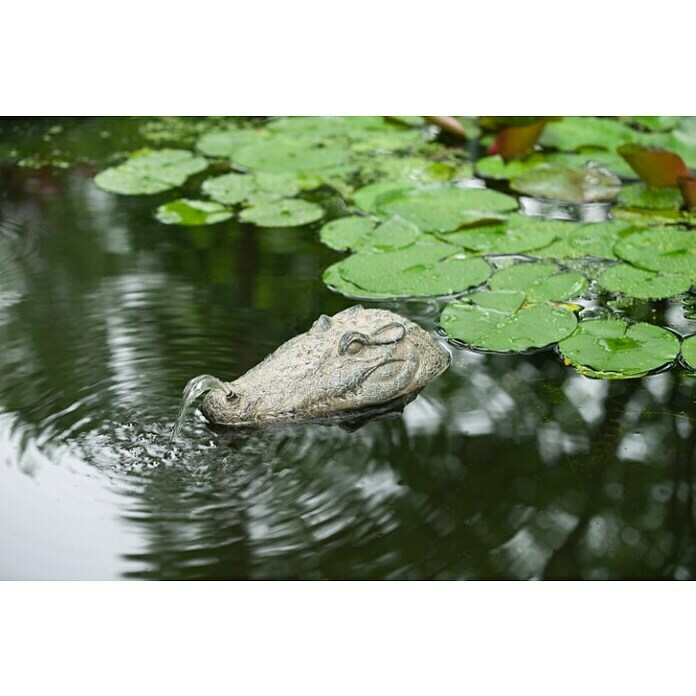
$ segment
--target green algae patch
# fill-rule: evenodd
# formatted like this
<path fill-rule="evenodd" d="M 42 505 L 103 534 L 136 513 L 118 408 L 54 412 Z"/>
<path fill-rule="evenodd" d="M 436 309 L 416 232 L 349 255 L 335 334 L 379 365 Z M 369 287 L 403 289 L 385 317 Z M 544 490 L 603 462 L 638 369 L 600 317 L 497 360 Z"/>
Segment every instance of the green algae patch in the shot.
<path fill-rule="evenodd" d="M 605 289 L 611 292 L 620 293 L 634 298 L 655 300 L 669 298 L 687 292 L 693 283 L 688 275 L 681 274 L 661 273 L 637 268 L 628 264 L 619 264 L 605 270 L 599 277 L 599 283 Z"/>
<path fill-rule="evenodd" d="M 586 203 L 615 200 L 621 188 L 621 182 L 619 178 L 598 167 L 592 166 L 577 168 L 559 164 L 546 164 L 541 164 L 512 180 L 510 185 L 515 191 L 531 197 L 569 202 Z"/>
<path fill-rule="evenodd" d="M 200 226 L 213 224 L 228 220 L 233 216 L 233 212 L 218 203 L 207 201 L 187 199 L 180 199 L 158 206 L 155 215 L 161 223 L 188 226 Z"/>
<path fill-rule="evenodd" d="M 526 295 L 523 291 L 480 292 L 469 295 L 445 307 L 440 318 L 440 324 L 449 337 L 477 349 L 499 352 L 518 352 L 554 344 L 572 334 L 577 325 L 577 318 L 570 309 L 547 302 L 529 304 L 525 302 Z"/>
<path fill-rule="evenodd" d="M 301 200 L 287 199 L 258 204 L 245 209 L 238 215 L 241 221 L 254 224 L 260 227 L 293 227 L 305 225 L 316 221 L 322 218 L 324 214 L 323 208 L 316 204 Z"/>
<path fill-rule="evenodd" d="M 639 268 L 666 273 L 684 274 L 690 277 L 696 276 L 696 233 L 667 227 L 658 227 L 635 233 L 617 243 L 614 248 L 615 254 L 620 258 Z"/>
<path fill-rule="evenodd" d="M 525 293 L 527 302 L 532 303 L 548 301 L 562 301 L 574 298 L 582 294 L 587 287 L 587 281 L 583 275 L 573 271 L 564 272 L 555 264 L 529 262 L 519 263 L 497 272 L 491 278 L 489 284 L 492 291 L 520 291 Z"/>
<path fill-rule="evenodd" d="M 171 149 L 155 150 L 145 150 L 135 153 L 123 163 L 107 169 L 97 174 L 94 179 L 95 185 L 104 191 L 124 195 L 150 195 L 163 192 L 182 185 L 190 176 L 206 169 L 209 163 L 204 157 L 196 156 L 185 150 Z"/>
<path fill-rule="evenodd" d="M 608 379 L 621 379 L 642 377 L 674 361 L 679 353 L 680 347 L 679 339 L 666 329 L 645 323 L 629 324 L 619 319 L 605 320 L 600 319 L 581 322 L 572 336 L 559 342 L 559 350 L 565 362 L 575 367 L 583 375 Z"/>
<path fill-rule="evenodd" d="M 383 193 L 376 198 L 374 205 L 376 212 L 382 216 L 389 217 L 397 215 L 415 224 L 424 232 L 446 232 L 453 231 L 464 225 L 472 224 L 487 220 L 503 219 L 505 214 L 517 209 L 518 203 L 513 197 L 487 189 L 466 189 L 453 186 L 440 186 L 436 187 L 399 190 Z"/>

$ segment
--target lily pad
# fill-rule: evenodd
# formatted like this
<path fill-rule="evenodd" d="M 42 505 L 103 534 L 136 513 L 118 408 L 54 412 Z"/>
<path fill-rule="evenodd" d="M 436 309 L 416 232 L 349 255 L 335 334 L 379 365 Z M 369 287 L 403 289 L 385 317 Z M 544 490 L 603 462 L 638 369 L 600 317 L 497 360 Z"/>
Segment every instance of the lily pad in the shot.
<path fill-rule="evenodd" d="M 546 346 L 557 342 L 572 334 L 578 323 L 574 313 L 567 308 L 546 302 L 531 304 L 525 304 L 525 293 L 517 291 L 500 291 L 496 292 L 480 292 L 469 295 L 445 307 L 440 319 L 441 326 L 450 337 L 478 349 L 500 352 L 517 352 Z"/>
<path fill-rule="evenodd" d="M 285 199 L 252 206 L 242 211 L 239 216 L 242 221 L 254 224 L 261 227 L 290 227 L 306 225 L 322 218 L 324 214 L 322 207 L 316 204 L 301 200 L 291 199 Z"/>
<path fill-rule="evenodd" d="M 420 240 L 408 247 L 394 251 L 378 253 L 359 252 L 339 263 L 338 270 L 343 279 L 364 290 L 394 297 L 423 297 L 455 294 L 482 284 L 490 277 L 492 269 L 484 259 L 476 257 L 449 257 L 458 249 L 440 241 Z"/>
<path fill-rule="evenodd" d="M 339 146 L 323 146 L 319 144 L 276 138 L 272 138 L 267 141 L 242 147 L 235 151 L 232 159 L 238 165 L 256 171 L 276 173 L 297 172 L 313 172 L 336 167 L 345 163 L 350 159 L 348 150 Z"/>
<path fill-rule="evenodd" d="M 650 131 L 669 131 L 675 128 L 680 123 L 680 117 L 674 116 L 627 116 L 620 119 L 624 121 L 641 126 Z"/>
<path fill-rule="evenodd" d="M 155 214 L 158 220 L 163 223 L 187 226 L 195 226 L 208 225 L 228 220 L 233 216 L 233 212 L 218 203 L 208 201 L 185 199 L 178 199 L 163 205 L 159 206 Z"/>
<path fill-rule="evenodd" d="M 244 129 L 231 127 L 226 129 L 207 133 L 201 136 L 196 145 L 197 149 L 207 156 L 214 157 L 231 159 L 238 149 L 247 145 L 255 144 L 267 139 L 269 135 L 267 131 L 263 130 Z"/>
<path fill-rule="evenodd" d="M 326 245 L 338 251 L 355 250 L 359 248 L 361 239 L 362 239 L 375 228 L 375 222 L 368 218 L 360 216 L 348 216 L 331 221 L 323 226 L 320 232 L 320 239 Z"/>
<path fill-rule="evenodd" d="M 614 248 L 615 254 L 620 258 L 634 265 L 644 269 L 666 273 L 679 273 L 692 277 L 696 276 L 696 233 L 677 229 L 662 227 L 657 227 L 638 232 L 618 242 Z"/>
<path fill-rule="evenodd" d="M 415 183 L 405 180 L 383 180 L 365 186 L 357 190 L 353 197 L 354 202 L 357 207 L 365 211 L 374 213 L 376 210 L 376 203 L 379 197 L 386 193 L 401 192 L 415 187 Z"/>
<path fill-rule="evenodd" d="M 211 198 L 220 203 L 231 205 L 239 203 L 245 200 L 257 190 L 256 183 L 252 177 L 245 174 L 230 173 L 206 179 L 202 185 L 202 191 Z"/>
<path fill-rule="evenodd" d="M 440 187 L 415 189 L 382 194 L 375 201 L 376 212 L 383 216 L 398 215 L 415 224 L 424 232 L 446 232 L 455 230 L 461 226 L 487 220 L 504 218 L 506 213 L 517 209 L 518 203 L 513 197 L 487 189 L 465 189 L 454 186 L 438 186 Z"/>
<path fill-rule="evenodd" d="M 492 291 L 521 291 L 525 293 L 527 302 L 532 303 L 547 301 L 561 301 L 571 299 L 580 295 L 587 288 L 587 282 L 583 275 L 573 271 L 564 272 L 555 264 L 527 262 L 516 264 L 495 273 L 490 280 L 489 284 Z"/>
<path fill-rule="evenodd" d="M 391 295 L 377 293 L 366 290 L 352 283 L 341 276 L 340 271 L 340 267 L 343 262 L 338 262 L 325 269 L 322 278 L 324 283 L 332 289 L 344 295 L 353 299 L 366 299 L 370 300 L 391 299 Z"/>
<path fill-rule="evenodd" d="M 162 192 L 182 185 L 188 177 L 207 168 L 208 162 L 204 157 L 196 156 L 187 150 L 165 149 L 156 151 L 145 150 L 132 155 L 123 164 L 106 169 L 95 176 L 94 183 L 103 190 L 123 195 L 148 195 Z"/>
<path fill-rule="evenodd" d="M 539 141 L 543 146 L 571 152 L 586 148 L 596 148 L 610 150 L 614 150 L 623 143 L 635 141 L 638 134 L 628 126 L 614 119 L 594 117 L 564 117 L 563 120 L 547 123 Z"/>
<path fill-rule="evenodd" d="M 613 250 L 614 245 L 621 239 L 631 233 L 635 228 L 631 223 L 626 221 L 611 220 L 599 223 L 589 223 L 576 225 L 567 238 L 571 246 L 579 251 L 581 255 L 609 260 L 613 260 L 617 258 Z"/>
<path fill-rule="evenodd" d="M 645 323 L 630 324 L 618 319 L 584 321 L 579 324 L 573 335 L 559 343 L 559 350 L 566 363 L 572 365 L 581 373 L 590 376 L 613 379 L 620 379 L 641 377 L 675 360 L 681 347 L 678 338 L 670 332 L 660 327 Z"/>
<path fill-rule="evenodd" d="M 676 210 L 680 208 L 683 202 L 681 194 L 678 188 L 651 188 L 642 183 L 639 183 L 627 186 L 624 186 L 620 195 L 620 202 L 625 205 L 641 208 L 660 210 L 670 209 L 671 210 Z"/>
<path fill-rule="evenodd" d="M 599 283 L 607 290 L 640 299 L 662 299 L 672 297 L 687 292 L 690 288 L 692 283 L 689 276 L 682 274 L 674 274 L 660 273 L 636 268 L 628 264 L 618 264 L 604 271 L 599 278 Z"/>
<path fill-rule="evenodd" d="M 616 198 L 621 187 L 621 181 L 613 175 L 595 166 L 576 168 L 558 164 L 541 164 L 511 181 L 511 187 L 520 193 L 537 198 L 574 202 L 589 202 L 608 201 Z"/>
<path fill-rule="evenodd" d="M 683 339 L 681 347 L 681 355 L 684 363 L 692 370 L 696 370 L 696 335 L 692 335 Z"/>

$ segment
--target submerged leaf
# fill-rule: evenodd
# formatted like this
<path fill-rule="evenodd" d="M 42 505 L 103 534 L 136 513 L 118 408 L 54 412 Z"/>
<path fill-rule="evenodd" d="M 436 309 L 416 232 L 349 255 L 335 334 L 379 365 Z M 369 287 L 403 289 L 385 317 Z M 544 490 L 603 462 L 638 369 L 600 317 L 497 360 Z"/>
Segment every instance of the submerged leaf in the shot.
<path fill-rule="evenodd" d="M 574 168 L 557 164 L 542 164 L 511 181 L 511 187 L 518 192 L 537 198 L 574 202 L 590 202 L 607 201 L 615 199 L 621 187 L 621 182 L 617 177 L 597 167 L 591 166 L 580 168 Z"/>
<path fill-rule="evenodd" d="M 134 154 L 122 164 L 105 170 L 97 174 L 94 179 L 95 184 L 104 191 L 125 195 L 148 195 L 162 192 L 182 185 L 188 177 L 207 168 L 208 162 L 204 157 L 194 156 L 190 151 L 173 149 L 165 149 L 156 151 L 145 150 Z"/>
<path fill-rule="evenodd" d="M 675 360 L 679 352 L 680 344 L 677 336 L 662 328 L 644 323 L 630 325 L 620 320 L 591 320 L 581 322 L 573 335 L 559 343 L 559 349 L 563 358 L 583 374 L 596 377 L 615 379 L 641 377 Z"/>
<path fill-rule="evenodd" d="M 692 284 L 689 276 L 682 274 L 674 274 L 662 273 L 640 269 L 628 264 L 618 264 L 604 271 L 599 278 L 600 285 L 610 292 L 621 293 L 634 298 L 655 300 L 672 297 L 687 292 Z"/>
<path fill-rule="evenodd" d="M 496 292 L 480 292 L 469 295 L 445 307 L 440 319 L 441 326 L 450 337 L 475 348 L 499 352 L 513 351 L 517 352 L 553 344 L 570 335 L 577 326 L 577 317 L 569 309 L 546 302 L 534 304 L 524 304 L 525 294 L 519 291 L 500 291 Z"/>
<path fill-rule="evenodd" d="M 240 214 L 240 220 L 254 224 L 261 227 L 289 227 L 300 226 L 314 222 L 322 218 L 324 214 L 323 209 L 317 204 L 295 199 L 285 199 L 255 205 L 245 209 Z"/>
<path fill-rule="evenodd" d="M 158 220 L 163 223 L 187 226 L 194 226 L 209 225 L 230 219 L 234 215 L 231 211 L 218 203 L 208 201 L 185 199 L 179 199 L 160 206 L 155 213 Z"/>

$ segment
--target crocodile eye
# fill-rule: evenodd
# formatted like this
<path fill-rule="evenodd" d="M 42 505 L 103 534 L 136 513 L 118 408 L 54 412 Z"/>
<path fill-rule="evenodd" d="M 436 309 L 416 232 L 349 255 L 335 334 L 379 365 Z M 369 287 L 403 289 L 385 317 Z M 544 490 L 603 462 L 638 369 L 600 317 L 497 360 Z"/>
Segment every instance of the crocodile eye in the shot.
<path fill-rule="evenodd" d="M 239 395 L 233 391 L 229 391 L 226 395 L 226 399 L 229 401 L 233 401 L 239 398 Z"/>

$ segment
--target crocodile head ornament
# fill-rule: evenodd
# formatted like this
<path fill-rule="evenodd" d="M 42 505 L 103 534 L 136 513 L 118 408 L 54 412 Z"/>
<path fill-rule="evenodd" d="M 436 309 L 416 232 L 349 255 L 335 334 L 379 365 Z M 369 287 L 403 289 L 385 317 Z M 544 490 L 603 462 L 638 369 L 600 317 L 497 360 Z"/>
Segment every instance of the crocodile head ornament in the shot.
<path fill-rule="evenodd" d="M 201 407 L 204 416 L 213 424 L 227 426 L 260 426 L 298 422 L 337 422 L 354 419 L 366 411 L 384 409 L 408 403 L 432 380 L 446 370 L 450 362 L 450 353 L 419 326 L 398 314 L 382 309 L 365 309 L 358 304 L 331 317 L 322 314 L 308 331 L 286 342 L 259 364 L 237 379 L 207 393 Z"/>

